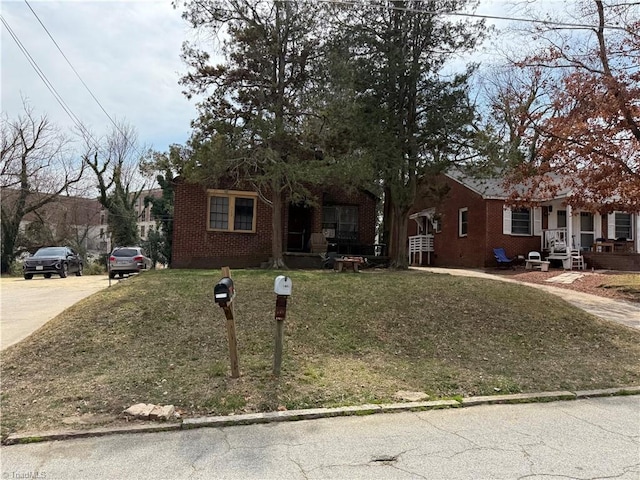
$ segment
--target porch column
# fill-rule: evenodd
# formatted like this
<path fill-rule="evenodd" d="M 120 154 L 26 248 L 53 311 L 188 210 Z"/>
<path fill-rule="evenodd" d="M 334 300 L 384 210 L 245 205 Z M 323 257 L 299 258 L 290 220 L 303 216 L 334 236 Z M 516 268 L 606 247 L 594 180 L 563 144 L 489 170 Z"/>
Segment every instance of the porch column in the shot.
<path fill-rule="evenodd" d="M 635 251 L 636 253 L 640 253 L 640 214 L 636 214 L 635 217 L 635 225 L 636 229 L 635 240 Z"/>
<path fill-rule="evenodd" d="M 568 204 L 566 208 L 567 224 L 567 236 L 566 243 L 567 241 L 567 246 L 570 251 L 573 250 L 573 216 L 572 207 Z"/>

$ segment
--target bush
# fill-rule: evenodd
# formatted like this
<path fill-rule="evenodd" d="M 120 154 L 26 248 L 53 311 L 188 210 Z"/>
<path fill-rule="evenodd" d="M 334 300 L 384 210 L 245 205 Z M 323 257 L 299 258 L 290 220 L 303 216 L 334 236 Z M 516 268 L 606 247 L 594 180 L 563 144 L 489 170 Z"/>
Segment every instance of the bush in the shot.
<path fill-rule="evenodd" d="M 12 261 L 9 271 L 9 275 L 19 277 L 23 276 L 23 265 L 22 261 L 17 261 L 17 260 L 13 262 Z"/>
<path fill-rule="evenodd" d="M 84 274 L 89 275 L 102 275 L 106 273 L 106 269 L 105 265 L 100 263 L 100 259 L 98 259 L 88 263 L 84 268 Z"/>

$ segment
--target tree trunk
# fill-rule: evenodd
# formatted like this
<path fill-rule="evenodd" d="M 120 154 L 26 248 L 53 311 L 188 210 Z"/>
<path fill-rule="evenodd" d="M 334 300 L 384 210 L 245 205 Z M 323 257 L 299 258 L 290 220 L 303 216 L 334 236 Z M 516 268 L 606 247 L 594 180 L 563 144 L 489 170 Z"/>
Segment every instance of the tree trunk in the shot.
<path fill-rule="evenodd" d="M 273 193 L 272 208 L 272 257 L 270 258 L 268 268 L 273 269 L 285 269 L 287 268 L 283 258 L 283 232 L 282 205 L 283 207 L 281 186 L 279 181 L 274 181 L 272 184 Z"/>
<path fill-rule="evenodd" d="M 408 269 L 408 253 L 407 246 L 408 236 L 407 232 L 408 226 L 408 209 L 395 207 L 394 205 L 394 216 L 392 237 L 394 240 L 393 256 L 391 256 L 391 267 L 398 269 Z"/>

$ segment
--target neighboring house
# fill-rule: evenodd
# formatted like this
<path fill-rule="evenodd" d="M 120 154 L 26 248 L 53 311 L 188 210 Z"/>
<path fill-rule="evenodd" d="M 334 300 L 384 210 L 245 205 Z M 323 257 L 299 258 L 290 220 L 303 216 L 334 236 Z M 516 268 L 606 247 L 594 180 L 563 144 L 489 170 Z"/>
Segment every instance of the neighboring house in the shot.
<path fill-rule="evenodd" d="M 583 255 L 589 268 L 609 268 L 621 270 L 640 270 L 640 215 L 632 213 L 620 212 L 601 214 L 571 208 L 571 196 L 569 191 L 560 192 L 553 200 L 541 202 L 539 207 L 525 208 L 512 208 L 508 203 L 510 192 L 504 188 L 502 179 L 476 179 L 454 171 L 441 176 L 441 180 L 449 189 L 445 198 L 437 205 L 429 206 L 410 215 L 409 238 L 409 263 L 459 267 L 484 267 L 496 265 L 492 248 L 503 247 L 509 256 L 525 256 L 531 251 L 543 252 L 543 256 L 562 260 L 563 252 L 575 251 Z"/>
<path fill-rule="evenodd" d="M 151 213 L 152 205 L 148 204 L 145 208 L 145 197 L 161 198 L 162 194 L 162 189 L 150 189 L 148 190 L 143 190 L 136 201 L 135 208 L 138 218 L 138 225 L 139 235 L 141 240 L 146 240 L 150 230 L 157 229 L 156 220 Z"/>
<path fill-rule="evenodd" d="M 77 244 L 82 246 L 87 253 L 94 254 L 108 253 L 113 249 L 108 226 L 108 213 L 96 199 L 81 197 L 60 195 L 56 200 L 43 206 L 36 212 L 29 213 L 21 222 L 20 228 L 22 232 L 26 232 L 30 225 L 36 222 L 48 229 L 54 239 L 63 238 L 74 240 Z M 151 205 L 145 207 L 144 198 L 148 196 L 159 197 L 163 194 L 161 188 L 142 191 L 135 205 L 135 209 L 138 216 L 138 227 L 141 239 L 145 240 L 150 229 L 156 228 L 156 221 L 151 214 Z M 10 204 L 17 195 L 17 190 L 7 189 L 2 189 L 1 195 L 3 205 Z"/>
<path fill-rule="evenodd" d="M 22 220 L 20 224 L 20 229 L 24 234 L 29 228 L 46 229 L 50 232 L 50 237 L 54 239 L 66 239 L 66 241 L 73 241 L 87 252 L 100 252 L 106 247 L 106 216 L 101 206 L 95 199 L 73 196 L 66 196 L 60 195 L 54 200 L 44 205 L 36 211 L 28 213 Z M 11 204 L 17 197 L 19 191 L 12 189 L 2 189 L 1 193 L 3 206 L 11 209 Z M 34 192 L 30 201 L 36 201 L 39 194 Z"/>
<path fill-rule="evenodd" d="M 272 250 L 272 209 L 259 198 L 259 193 L 249 188 L 209 188 L 179 180 L 175 190 L 172 266 L 176 268 L 216 268 L 227 266 L 234 268 L 257 267 L 270 258 Z M 287 263 L 295 263 L 296 259 L 324 244 L 322 251 L 332 247 L 344 253 L 363 254 L 374 248 L 377 198 L 370 193 L 359 191 L 350 193 L 330 187 L 321 189 L 311 189 L 315 199 L 314 206 L 283 202 L 283 250 L 291 255 L 286 258 Z M 319 257 L 315 254 L 316 264 Z"/>

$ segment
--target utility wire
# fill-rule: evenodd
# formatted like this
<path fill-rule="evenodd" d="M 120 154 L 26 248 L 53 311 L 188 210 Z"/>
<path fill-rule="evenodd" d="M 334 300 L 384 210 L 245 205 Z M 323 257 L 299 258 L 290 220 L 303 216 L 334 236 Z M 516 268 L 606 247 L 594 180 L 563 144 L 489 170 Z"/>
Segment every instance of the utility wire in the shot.
<path fill-rule="evenodd" d="M 71 120 L 76 127 L 79 128 L 81 132 L 88 136 L 91 140 L 95 141 L 79 119 L 67 104 L 49 80 L 25 47 L 22 43 L 17 35 L 10 26 L 4 16 L 0 15 L 0 19 L 12 38 L 37 74 Z"/>
<path fill-rule="evenodd" d="M 471 18 L 476 18 L 490 20 L 500 20 L 544 25 L 558 27 L 562 27 L 593 30 L 599 28 L 595 25 L 577 23 L 573 23 L 549 20 L 544 20 L 529 18 L 500 16 L 496 15 L 491 15 L 453 11 L 443 11 L 404 7 L 371 2 L 367 2 L 366 5 L 376 8 L 408 12 L 411 13 L 420 13 L 432 15 L 447 15 Z M 351 0 L 317 0 L 323 3 L 333 4 L 356 7 L 365 5 L 362 3 Z M 613 30 L 628 31 L 623 27 L 612 25 L 605 25 L 604 28 Z M 298 0 L 289 0 L 293 2 Z"/>
<path fill-rule="evenodd" d="M 23 0 L 38 21 L 65 60 L 76 76 L 106 116 L 116 129 L 136 152 L 141 158 L 143 156 L 137 147 L 126 134 L 122 131 L 120 127 L 109 114 L 80 75 L 47 28 L 36 13 L 27 0 Z"/>

